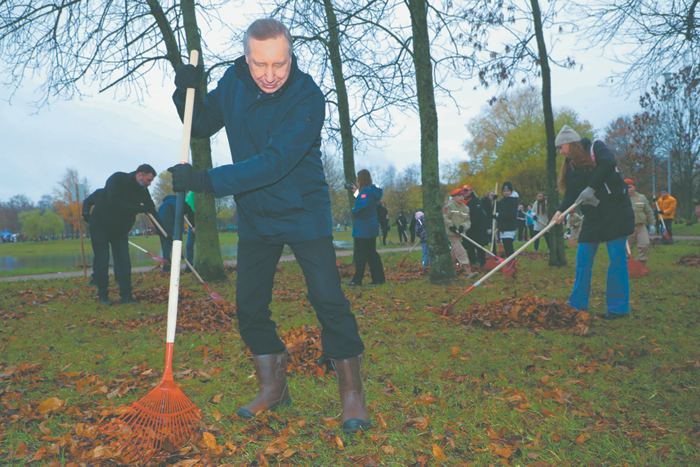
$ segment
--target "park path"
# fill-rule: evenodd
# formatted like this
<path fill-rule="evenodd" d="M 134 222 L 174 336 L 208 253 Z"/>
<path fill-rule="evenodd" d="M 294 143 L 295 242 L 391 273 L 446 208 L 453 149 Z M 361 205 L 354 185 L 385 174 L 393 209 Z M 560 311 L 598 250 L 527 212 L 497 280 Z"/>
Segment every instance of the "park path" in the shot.
<path fill-rule="evenodd" d="M 23 275 L 8 277 L 0 277 L 0 281 L 41 280 L 61 278 L 72 277 L 84 277 L 84 271 L 82 270 L 64 272 L 29 275 Z M 381 249 L 376 250 L 380 253 L 407 251 L 412 247 L 409 246 Z M 132 273 L 139 272 L 148 272 L 159 266 L 154 265 L 152 266 L 141 266 L 132 268 Z M 352 255 L 353 249 L 336 250 L 336 256 L 340 257 Z M 295 260 L 294 254 L 280 256 L 280 261 L 291 261 Z M 225 260 L 224 263 L 227 266 L 232 266 L 237 264 L 237 260 Z M 110 274 L 114 274 L 112 268 L 110 268 Z M 417 251 L 421 251 L 418 247 Z M 92 273 L 88 272 L 88 276 Z"/>
<path fill-rule="evenodd" d="M 77 270 L 75 271 L 30 275 L 23 275 L 8 277 L 0 277 L 0 281 L 38 280 L 84 276 L 83 270 Z M 407 251 L 412 247 L 408 246 L 380 249 L 376 250 L 380 253 Z M 155 266 L 140 266 L 132 268 L 132 272 L 147 272 L 153 270 Z M 336 250 L 336 256 L 348 256 L 354 253 L 352 249 Z M 674 239 L 696 240 L 700 240 L 700 236 L 674 236 Z M 279 261 L 292 261 L 296 259 L 293 254 L 289 255 L 283 255 Z M 224 264 L 228 266 L 237 265 L 237 260 L 224 260 Z M 661 236 L 651 236 L 652 239 L 656 238 L 661 240 Z M 113 270 L 110 267 L 110 274 L 113 274 Z"/>

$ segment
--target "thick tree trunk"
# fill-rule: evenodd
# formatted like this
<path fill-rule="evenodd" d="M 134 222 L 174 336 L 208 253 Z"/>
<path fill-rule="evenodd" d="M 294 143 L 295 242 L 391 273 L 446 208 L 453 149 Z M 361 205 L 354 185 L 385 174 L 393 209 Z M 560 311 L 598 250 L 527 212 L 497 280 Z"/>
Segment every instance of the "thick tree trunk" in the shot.
<path fill-rule="evenodd" d="M 343 156 L 343 160 L 344 176 L 346 183 L 355 183 L 356 179 L 356 175 L 354 161 L 354 149 L 348 97 L 343 71 L 338 26 L 334 8 L 331 0 L 323 0 L 326 13 L 329 35 L 329 40 L 326 45 L 329 51 L 332 71 L 336 90 Z M 351 206 L 355 204 L 355 199 L 352 193 L 348 191 L 348 196 Z"/>
<path fill-rule="evenodd" d="M 531 0 L 534 23 L 539 55 L 539 61 L 542 73 L 542 91 L 543 109 L 547 142 L 547 160 L 546 164 L 547 182 L 547 195 L 548 217 L 552 218 L 560 202 L 557 184 L 558 171 L 556 165 L 557 152 L 555 142 L 556 137 L 551 97 L 551 76 L 546 47 L 544 39 L 540 10 L 538 0 Z M 567 266 L 562 225 L 557 225 L 550 230 L 549 254 L 549 266 Z"/>
<path fill-rule="evenodd" d="M 197 272 L 206 280 L 223 280 L 227 278 L 221 254 L 216 219 L 215 199 L 213 194 L 195 194 L 196 233 L 195 258 Z M 199 61 L 203 64 L 203 58 L 201 52 L 201 42 L 195 14 L 195 4 L 193 0 L 182 0 L 181 5 L 187 41 L 188 51 L 197 49 L 200 53 Z M 204 139 L 191 139 L 193 166 L 199 170 L 212 169 L 211 148 L 209 137 Z M 197 90 L 198 97 L 203 98 L 207 92 L 207 83 L 204 79 Z"/>
<path fill-rule="evenodd" d="M 449 244 L 447 240 L 442 215 L 443 198 L 440 192 L 439 179 L 438 146 L 438 122 L 435 102 L 430 47 L 425 0 L 408 0 L 412 23 L 413 39 L 413 58 L 416 74 L 417 92 L 421 130 L 421 173 L 425 222 L 430 254 L 430 282 L 441 281 L 455 277 L 455 268 L 451 257 Z"/>

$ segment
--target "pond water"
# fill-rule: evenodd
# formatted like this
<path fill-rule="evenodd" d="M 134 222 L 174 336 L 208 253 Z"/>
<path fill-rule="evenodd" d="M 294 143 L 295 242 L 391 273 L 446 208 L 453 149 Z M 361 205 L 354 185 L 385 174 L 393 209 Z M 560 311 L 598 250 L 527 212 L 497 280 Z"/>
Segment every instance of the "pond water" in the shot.
<path fill-rule="evenodd" d="M 17 271 L 25 269 L 62 269 L 67 271 L 80 269 L 82 266 L 82 255 L 79 251 L 78 253 L 68 253 L 41 255 L 33 255 L 24 257 L 14 256 L 0 255 L 0 271 Z M 130 256 L 132 264 L 143 263 L 150 263 L 157 264 L 150 256 L 134 248 L 130 249 Z M 237 245 L 228 245 L 221 248 L 222 257 L 235 257 L 237 254 Z M 335 247 L 345 249 L 353 247 L 353 241 L 334 241 Z M 86 261 L 88 265 L 92 264 L 93 253 L 91 249 L 86 249 L 85 254 Z M 161 256 L 161 251 L 153 252 L 154 255 Z M 113 264 L 111 258 L 109 264 Z M 290 251 L 287 247 L 285 251 Z"/>

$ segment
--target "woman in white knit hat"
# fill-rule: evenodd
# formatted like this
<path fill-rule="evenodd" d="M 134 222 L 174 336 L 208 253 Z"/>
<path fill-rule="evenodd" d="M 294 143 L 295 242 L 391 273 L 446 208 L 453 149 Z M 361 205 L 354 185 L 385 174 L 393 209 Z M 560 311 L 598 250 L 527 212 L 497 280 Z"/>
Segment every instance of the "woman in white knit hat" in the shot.
<path fill-rule="evenodd" d="M 601 242 L 605 241 L 610 259 L 607 280 L 607 311 L 603 319 L 616 319 L 629 316 L 629 280 L 625 249 L 626 238 L 634 231 L 634 215 L 627 191 L 627 185 L 617 170 L 615 156 L 602 141 L 591 142 L 588 138 L 582 138 L 571 128 L 565 125 L 557 136 L 555 143 L 560 153 L 566 157 L 561 169 L 559 182 L 560 188 L 565 190 L 565 195 L 552 219 L 560 224 L 564 219 L 561 213 L 578 200 L 583 200 L 581 210 L 584 216 L 576 259 L 576 277 L 573 291 L 569 299 L 570 305 L 579 310 L 588 310 L 591 282 L 592 268 L 597 250 Z"/>

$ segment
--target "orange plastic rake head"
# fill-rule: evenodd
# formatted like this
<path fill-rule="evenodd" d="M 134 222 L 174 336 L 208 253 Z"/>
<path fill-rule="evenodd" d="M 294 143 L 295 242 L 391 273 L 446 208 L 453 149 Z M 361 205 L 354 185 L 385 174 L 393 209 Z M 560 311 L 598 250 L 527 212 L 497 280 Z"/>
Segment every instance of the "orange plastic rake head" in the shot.
<path fill-rule="evenodd" d="M 167 343 L 165 371 L 161 383 L 145 396 L 131 405 L 127 411 L 103 427 L 102 432 L 108 436 L 107 441 L 114 438 L 122 456 L 132 461 L 148 462 L 165 444 L 180 446 L 190 439 L 202 416 L 199 410 L 173 381 L 172 366 L 173 343 Z"/>

